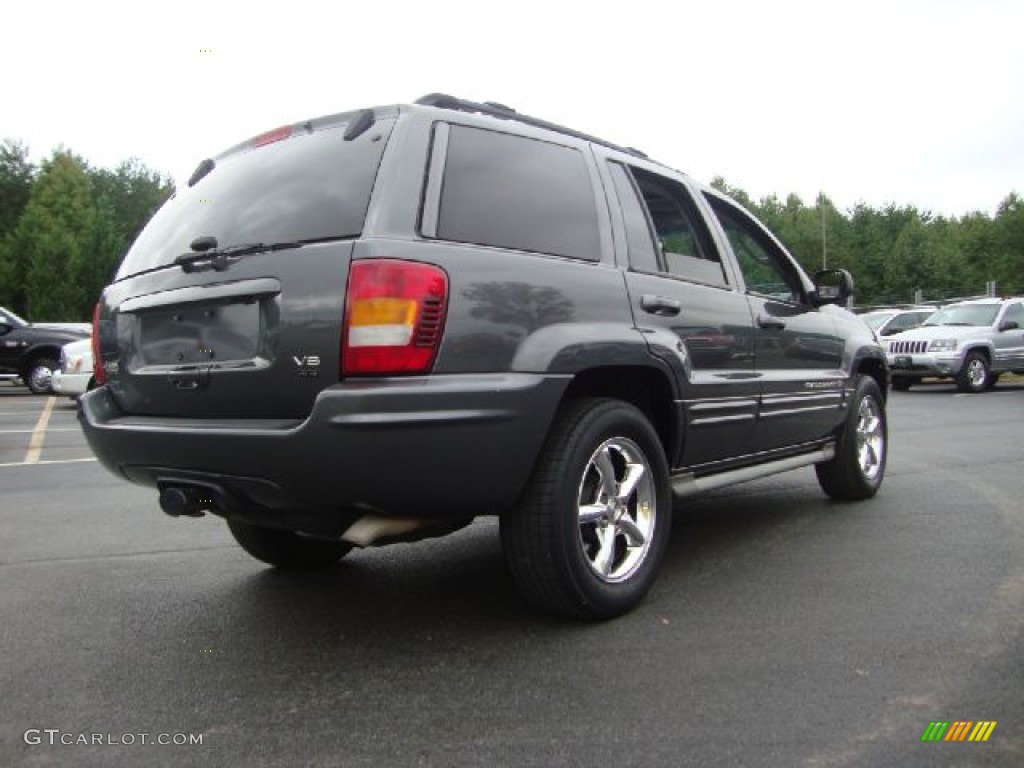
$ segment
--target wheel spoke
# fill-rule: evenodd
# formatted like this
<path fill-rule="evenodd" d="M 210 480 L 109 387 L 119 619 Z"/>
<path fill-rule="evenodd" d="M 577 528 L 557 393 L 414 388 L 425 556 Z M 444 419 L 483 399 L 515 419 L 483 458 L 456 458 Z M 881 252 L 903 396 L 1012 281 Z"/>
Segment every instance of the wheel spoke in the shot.
<path fill-rule="evenodd" d="M 869 473 L 870 469 L 874 466 L 873 453 L 869 444 L 866 443 L 861 446 L 859 453 L 859 459 L 862 471 Z"/>
<path fill-rule="evenodd" d="M 616 497 L 617 482 L 616 480 L 615 471 L 608 448 L 607 447 L 596 456 L 595 465 L 601 478 L 601 487 L 606 498 L 610 500 Z"/>
<path fill-rule="evenodd" d="M 638 484 L 646 472 L 644 465 L 636 463 L 631 463 L 626 465 L 626 473 L 624 478 L 619 485 L 616 497 L 618 500 L 624 503 L 628 501 L 635 491 Z"/>
<path fill-rule="evenodd" d="M 634 547 L 642 546 L 646 540 L 643 532 L 635 522 L 627 515 L 623 515 L 617 522 L 619 530 L 626 536 L 629 546 Z"/>
<path fill-rule="evenodd" d="M 608 511 L 608 506 L 601 504 L 590 504 L 579 507 L 579 521 L 580 525 L 596 523 L 607 517 Z"/>
<path fill-rule="evenodd" d="M 609 576 L 614 560 L 617 529 L 613 526 L 609 526 L 604 528 L 598 527 L 597 533 L 600 544 L 599 551 L 594 561 L 594 566 L 603 576 Z"/>
<path fill-rule="evenodd" d="M 880 462 L 880 457 L 878 447 L 873 441 L 867 444 L 867 449 L 869 454 L 870 466 L 877 466 Z"/>

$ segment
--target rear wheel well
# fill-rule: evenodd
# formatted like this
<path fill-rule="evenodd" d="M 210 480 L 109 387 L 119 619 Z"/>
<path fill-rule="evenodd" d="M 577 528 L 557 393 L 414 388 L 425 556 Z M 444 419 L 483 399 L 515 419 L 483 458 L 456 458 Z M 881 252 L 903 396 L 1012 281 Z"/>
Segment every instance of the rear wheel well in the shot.
<path fill-rule="evenodd" d="M 655 430 L 664 449 L 667 463 L 672 467 L 675 457 L 675 447 L 678 443 L 678 429 L 677 420 L 674 416 L 672 391 L 667 376 L 652 368 L 637 366 L 595 368 L 578 373 L 563 395 L 563 402 L 573 399 L 592 397 L 611 397 L 630 403 L 643 412 Z"/>

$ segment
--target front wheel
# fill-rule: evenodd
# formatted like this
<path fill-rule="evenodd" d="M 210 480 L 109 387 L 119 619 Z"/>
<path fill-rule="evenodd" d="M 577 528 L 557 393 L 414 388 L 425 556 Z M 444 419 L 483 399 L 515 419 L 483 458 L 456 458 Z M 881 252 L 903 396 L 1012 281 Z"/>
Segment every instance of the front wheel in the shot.
<path fill-rule="evenodd" d="M 58 364 L 55 360 L 47 358 L 39 358 L 32 362 L 25 377 L 25 382 L 27 386 L 32 393 L 37 395 L 48 394 L 52 391 L 51 387 L 53 372 L 58 369 Z"/>
<path fill-rule="evenodd" d="M 502 551 L 517 586 L 527 601 L 545 612 L 587 619 L 608 619 L 628 611 L 638 604 L 654 581 L 668 541 L 671 522 L 671 501 L 667 464 L 661 442 L 646 416 L 631 404 L 611 399 L 588 398 L 569 402 L 559 412 L 539 458 L 531 482 L 515 510 L 500 519 Z"/>
<path fill-rule="evenodd" d="M 978 393 L 986 389 L 990 373 L 988 360 L 985 355 L 977 351 L 973 351 L 968 353 L 956 378 L 957 387 L 961 392 Z"/>
<path fill-rule="evenodd" d="M 230 531 L 239 545 L 250 555 L 259 560 L 286 570 L 318 570 L 332 566 L 352 549 L 352 545 L 345 542 L 318 539 L 304 536 L 288 531 L 253 525 L 230 517 L 227 522 Z"/>
<path fill-rule="evenodd" d="M 837 436 L 835 457 L 829 461 L 815 465 L 818 481 L 825 493 L 836 500 L 861 500 L 869 498 L 876 494 L 883 480 L 887 456 L 887 422 L 884 403 L 877 383 L 870 376 L 860 375 L 857 380 L 848 414 L 840 431 Z"/>

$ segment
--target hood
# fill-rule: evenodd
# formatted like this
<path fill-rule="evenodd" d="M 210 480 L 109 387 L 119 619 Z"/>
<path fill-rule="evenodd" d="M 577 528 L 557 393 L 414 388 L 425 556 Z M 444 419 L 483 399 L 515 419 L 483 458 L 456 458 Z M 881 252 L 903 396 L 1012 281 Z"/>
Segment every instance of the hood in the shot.
<path fill-rule="evenodd" d="M 888 341 L 895 341 L 922 340 L 931 341 L 937 339 L 962 339 L 971 338 L 990 331 L 990 326 L 972 326 L 938 325 L 936 326 L 923 326 L 886 337 Z"/>
<path fill-rule="evenodd" d="M 29 327 L 49 331 L 55 331 L 79 338 L 85 335 L 91 334 L 91 324 L 87 323 L 31 323 Z"/>
<path fill-rule="evenodd" d="M 82 356 L 88 354 L 91 358 L 91 352 L 92 342 L 91 338 L 84 338 L 68 343 L 63 346 L 64 353 L 69 356 L 74 355 Z"/>

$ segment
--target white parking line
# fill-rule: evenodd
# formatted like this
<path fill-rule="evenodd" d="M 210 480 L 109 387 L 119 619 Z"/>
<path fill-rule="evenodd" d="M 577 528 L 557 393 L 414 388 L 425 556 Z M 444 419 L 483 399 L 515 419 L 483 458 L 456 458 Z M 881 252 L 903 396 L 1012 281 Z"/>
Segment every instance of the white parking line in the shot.
<path fill-rule="evenodd" d="M 0 429 L 0 434 L 12 434 L 35 433 L 36 429 Z M 78 432 L 82 430 L 77 428 L 48 428 L 46 432 Z"/>
<path fill-rule="evenodd" d="M 18 462 L 0 463 L 0 468 L 23 466 L 32 466 L 51 465 L 73 463 L 94 462 L 98 460 L 94 457 L 85 458 L 58 460 L 48 460 L 29 462 L 28 461 Z"/>
<path fill-rule="evenodd" d="M 46 430 L 53 407 L 57 398 L 50 396 L 47 400 L 31 437 L 29 447 L 24 460 L 24 464 L 33 464 L 38 463 L 46 433 Z"/>

